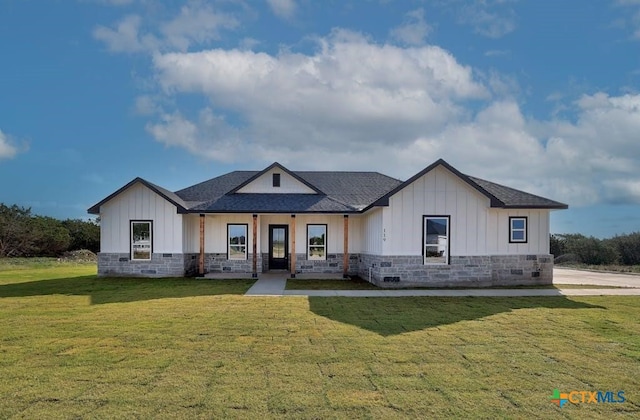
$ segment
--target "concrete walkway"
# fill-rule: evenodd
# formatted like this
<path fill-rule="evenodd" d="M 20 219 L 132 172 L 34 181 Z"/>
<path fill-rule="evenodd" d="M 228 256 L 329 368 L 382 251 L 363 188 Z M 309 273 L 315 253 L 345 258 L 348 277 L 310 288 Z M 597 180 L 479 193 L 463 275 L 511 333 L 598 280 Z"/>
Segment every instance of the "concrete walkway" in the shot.
<path fill-rule="evenodd" d="M 578 270 L 554 269 L 554 284 L 575 284 L 616 286 L 621 288 L 599 289 L 595 288 L 581 289 L 577 288 L 539 289 L 405 289 L 395 290 L 391 289 L 371 290 L 285 290 L 288 273 L 261 273 L 257 282 L 246 292 L 246 296 L 278 296 L 331 297 L 396 297 L 419 296 L 450 297 L 460 297 L 473 296 L 496 297 L 553 296 L 610 296 L 631 295 L 640 296 L 640 276 L 636 276 L 620 274 L 600 273 Z"/>

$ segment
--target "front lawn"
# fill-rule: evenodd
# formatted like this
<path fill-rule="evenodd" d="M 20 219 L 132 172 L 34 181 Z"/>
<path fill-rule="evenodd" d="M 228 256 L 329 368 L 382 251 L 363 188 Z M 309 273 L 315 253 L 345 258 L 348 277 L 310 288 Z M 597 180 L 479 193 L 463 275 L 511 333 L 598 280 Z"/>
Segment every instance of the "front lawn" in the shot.
<path fill-rule="evenodd" d="M 408 418 L 567 418 L 608 418 L 640 415 L 640 300 L 636 297 L 437 298 L 253 297 L 242 296 L 252 282 L 243 280 L 141 279 L 97 279 L 94 266 L 58 267 L 31 269 L 19 268 L 0 272 L 0 418 Z M 571 405 L 559 408 L 549 401 L 553 391 L 625 391 L 626 403 Z"/>
<path fill-rule="evenodd" d="M 401 290 L 405 289 L 424 290 L 441 290 L 464 289 L 470 289 L 470 287 L 447 287 L 449 288 L 440 287 L 436 288 L 432 287 L 418 287 L 396 288 L 389 289 L 381 288 L 359 278 L 343 279 L 287 279 L 285 290 L 377 290 L 381 291 L 386 290 Z M 599 285 L 565 284 L 551 284 L 549 285 L 501 286 L 486 287 L 485 289 L 616 289 L 623 288 L 619 286 Z"/>
<path fill-rule="evenodd" d="M 359 278 L 351 278 L 349 279 L 288 279 L 286 285 L 286 290 L 385 290 Z"/>

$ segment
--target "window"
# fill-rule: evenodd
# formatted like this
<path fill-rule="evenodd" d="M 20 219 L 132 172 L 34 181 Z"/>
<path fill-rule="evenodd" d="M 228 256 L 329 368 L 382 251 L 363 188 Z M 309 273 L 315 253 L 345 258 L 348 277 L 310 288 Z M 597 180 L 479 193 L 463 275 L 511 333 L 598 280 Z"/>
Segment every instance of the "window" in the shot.
<path fill-rule="evenodd" d="M 152 252 L 152 221 L 130 221 L 131 256 L 131 260 L 151 260 Z"/>
<path fill-rule="evenodd" d="M 247 238 L 248 224 L 228 224 L 228 260 L 247 260 Z"/>
<path fill-rule="evenodd" d="M 273 177 L 273 187 L 280 187 L 281 185 L 281 174 L 279 173 L 274 173 L 272 179 Z"/>
<path fill-rule="evenodd" d="M 510 217 L 509 220 L 510 232 L 509 243 L 527 243 L 527 217 Z"/>
<path fill-rule="evenodd" d="M 321 225 L 307 225 L 307 258 L 310 260 L 326 260 L 326 239 L 327 227 L 326 223 Z"/>
<path fill-rule="evenodd" d="M 423 220 L 424 244 L 423 257 L 424 255 L 424 264 L 448 264 L 449 260 L 449 235 L 450 230 L 449 226 L 450 216 L 424 216 Z"/>

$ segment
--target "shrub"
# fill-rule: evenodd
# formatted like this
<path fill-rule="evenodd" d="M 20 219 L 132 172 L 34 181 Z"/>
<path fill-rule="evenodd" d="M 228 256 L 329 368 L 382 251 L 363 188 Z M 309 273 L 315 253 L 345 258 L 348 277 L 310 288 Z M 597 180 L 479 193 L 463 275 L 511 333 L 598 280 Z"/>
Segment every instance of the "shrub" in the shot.
<path fill-rule="evenodd" d="M 616 249 L 619 256 L 620 263 L 626 265 L 640 265 L 640 231 L 626 235 L 616 236 L 610 240 L 611 245 Z"/>

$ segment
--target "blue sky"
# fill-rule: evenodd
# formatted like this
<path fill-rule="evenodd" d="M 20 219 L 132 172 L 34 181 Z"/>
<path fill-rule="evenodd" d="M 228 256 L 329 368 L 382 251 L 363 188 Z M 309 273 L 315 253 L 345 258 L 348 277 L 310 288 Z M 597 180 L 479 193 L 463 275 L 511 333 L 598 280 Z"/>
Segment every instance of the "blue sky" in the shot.
<path fill-rule="evenodd" d="M 552 232 L 575 232 L 604 237 L 640 229 L 640 0 L 582 1 L 453 0 L 419 1 L 324 1 L 300 0 L 180 2 L 138 0 L 18 1 L 0 1 L 0 202 L 31 207 L 35 213 L 62 218 L 85 218 L 87 208 L 138 175 L 173 191 L 235 169 L 262 169 L 276 160 L 293 170 L 375 170 L 404 180 L 442 156 L 460 171 L 568 203 L 571 209 L 552 213 Z"/>

